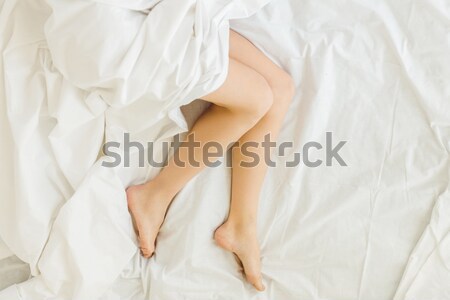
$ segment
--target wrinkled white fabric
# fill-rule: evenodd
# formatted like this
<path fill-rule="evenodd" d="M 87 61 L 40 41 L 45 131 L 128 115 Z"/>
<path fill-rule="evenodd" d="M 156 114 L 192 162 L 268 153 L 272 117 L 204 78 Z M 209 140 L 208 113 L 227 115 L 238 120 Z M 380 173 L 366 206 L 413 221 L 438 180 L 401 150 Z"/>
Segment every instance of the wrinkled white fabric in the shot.
<path fill-rule="evenodd" d="M 0 237 L 15 255 L 30 264 L 34 278 L 0 292 L 0 299 L 127 299 L 282 299 L 449 300 L 450 259 L 449 242 L 450 115 L 449 6 L 446 0 L 414 1 L 337 1 L 275 0 L 251 18 L 230 21 L 231 25 L 291 73 L 298 85 L 297 94 L 286 119 L 279 140 L 295 142 L 287 157 L 276 157 L 278 164 L 291 159 L 307 141 L 325 142 L 325 132 L 333 131 L 333 141 L 347 140 L 341 154 L 349 166 L 270 168 L 262 193 L 259 226 L 265 292 L 258 294 L 243 281 L 233 256 L 217 247 L 211 238 L 215 229 L 226 218 L 229 202 L 230 170 L 224 167 L 209 169 L 196 177 L 177 195 L 160 233 L 155 257 L 146 261 L 139 256 L 125 200 L 124 187 L 155 176 L 158 168 L 102 168 L 97 157 L 102 141 L 121 141 L 125 132 L 132 132 L 132 141 L 155 141 L 159 145 L 187 127 L 178 107 L 217 87 L 226 73 L 228 18 L 247 16 L 265 4 L 257 1 L 163 1 L 154 6 L 154 1 L 3 1 L 0 16 L 2 58 L 0 62 L 0 108 L 1 158 Z M 322 151 L 316 151 L 317 158 L 324 159 Z M 177 9 L 163 9 L 177 5 Z"/>
<path fill-rule="evenodd" d="M 216 89 L 224 80 L 227 73 L 229 19 L 247 17 L 268 2 L 267 0 L 237 1 L 196 1 L 166 0 L 156 3 L 152 1 L 7 1 L 2 4 L 2 62 L 4 89 L 2 97 L 2 140 L 7 147 L 3 147 L 2 201 L 1 236 L 13 252 L 31 266 L 32 275 L 41 275 L 30 283 L 40 287 L 31 289 L 43 297 L 58 297 L 62 299 L 93 299 L 104 293 L 136 252 L 134 233 L 130 230 L 124 190 L 132 181 L 141 181 L 159 170 L 127 170 L 103 168 L 97 158 L 103 141 L 121 141 L 125 132 L 132 134 L 133 140 L 158 142 L 171 139 L 174 135 L 187 129 L 179 107 Z M 96 219 L 103 224 L 97 227 L 90 222 Z M 102 216 L 92 220 L 92 214 Z"/>

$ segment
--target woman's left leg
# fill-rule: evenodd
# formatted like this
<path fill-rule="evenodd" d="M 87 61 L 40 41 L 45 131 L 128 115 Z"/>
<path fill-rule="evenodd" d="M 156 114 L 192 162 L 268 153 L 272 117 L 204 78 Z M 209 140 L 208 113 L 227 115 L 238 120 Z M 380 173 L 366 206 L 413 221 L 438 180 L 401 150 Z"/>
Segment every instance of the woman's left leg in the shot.
<path fill-rule="evenodd" d="M 259 147 L 251 148 L 252 152 L 258 155 L 260 162 L 251 167 L 244 167 L 239 164 L 244 161 L 250 161 L 243 154 L 240 147 L 233 148 L 232 159 L 232 183 L 230 212 L 227 221 L 216 230 L 215 239 L 218 244 L 227 250 L 235 253 L 241 261 L 247 278 L 258 290 L 263 290 L 260 268 L 260 257 L 256 231 L 257 210 L 260 193 L 267 169 L 265 159 L 268 155 L 261 144 L 268 134 L 271 142 L 275 142 L 290 103 L 294 95 L 295 86 L 290 76 L 276 65 L 244 37 L 231 30 L 230 35 L 230 58 L 240 61 L 256 71 L 265 78 L 272 90 L 274 99 L 272 106 L 266 115 L 251 129 L 239 139 L 239 146 L 248 143 L 258 143 Z"/>

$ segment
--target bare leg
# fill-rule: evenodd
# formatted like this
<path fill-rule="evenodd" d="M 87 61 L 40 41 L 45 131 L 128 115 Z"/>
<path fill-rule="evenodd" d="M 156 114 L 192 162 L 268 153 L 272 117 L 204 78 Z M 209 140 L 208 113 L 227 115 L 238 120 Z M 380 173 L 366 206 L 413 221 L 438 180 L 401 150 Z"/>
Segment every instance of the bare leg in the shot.
<path fill-rule="evenodd" d="M 264 289 L 261 278 L 259 249 L 256 232 L 257 211 L 261 188 L 268 167 L 264 161 L 265 154 L 263 147 L 250 149 L 260 157 L 260 163 L 253 167 L 241 167 L 240 163 L 246 160 L 239 148 L 233 148 L 232 191 L 232 200 L 228 220 L 216 230 L 215 237 L 218 244 L 224 248 L 237 254 L 242 262 L 248 281 L 255 285 L 258 290 Z M 275 142 L 289 105 L 294 95 L 294 85 L 290 77 L 270 60 L 252 44 L 243 37 L 232 31 L 230 42 L 230 57 L 242 62 L 260 73 L 267 81 L 271 87 L 274 98 L 273 105 L 267 114 L 251 129 L 239 139 L 240 146 L 248 142 L 263 142 L 266 135 L 270 133 L 270 141 Z"/>
<path fill-rule="evenodd" d="M 189 134 L 195 134 L 195 139 L 203 145 L 209 141 L 219 142 L 224 148 L 232 142 L 262 141 L 265 135 L 270 133 L 273 141 L 275 140 L 293 93 L 293 85 L 289 76 L 275 65 L 244 38 L 232 32 L 230 44 L 230 68 L 228 77 L 224 85 L 217 91 L 203 98 L 215 104 L 199 118 Z M 263 290 L 260 272 L 259 249 L 256 237 L 256 213 L 260 189 L 266 173 L 266 166 L 262 163 L 252 169 L 240 168 L 239 164 L 243 157 L 237 150 L 233 155 L 233 173 L 232 200 L 229 218 L 216 232 L 215 237 L 219 245 L 236 254 L 242 262 L 248 279 L 258 290 Z M 198 167 L 188 166 L 188 150 L 183 148 L 179 152 L 180 161 L 187 163 L 186 167 L 177 166 L 172 159 L 157 177 L 143 185 L 130 187 L 127 191 L 129 207 L 138 230 L 141 250 L 145 257 L 150 257 L 153 253 L 156 236 L 163 221 L 168 206 L 175 195 L 189 180 L 204 168 L 204 163 Z M 196 161 L 202 162 L 201 147 L 195 149 L 194 156 Z M 261 148 L 257 152 L 263 160 L 264 153 Z M 273 100 L 277 100 L 277 106 L 272 106 Z"/>
<path fill-rule="evenodd" d="M 229 72 L 225 83 L 216 91 L 204 99 L 214 103 L 197 121 L 188 135 L 195 134 L 195 142 L 200 142 L 201 146 L 210 141 L 218 142 L 225 148 L 231 143 L 236 141 L 259 121 L 271 107 L 273 100 L 272 92 L 269 85 L 263 77 L 249 67 L 233 59 L 230 59 Z M 189 166 L 189 148 L 183 148 L 178 151 L 179 162 L 187 163 L 185 167 L 176 164 L 173 156 L 165 168 L 152 180 L 142 185 L 133 186 L 127 189 L 128 205 L 137 229 L 142 253 L 146 257 L 150 257 L 154 252 L 156 236 L 163 222 L 166 211 L 175 194 L 194 176 L 204 169 L 201 147 L 196 147 L 193 153 L 196 162 L 201 162 L 199 167 Z"/>

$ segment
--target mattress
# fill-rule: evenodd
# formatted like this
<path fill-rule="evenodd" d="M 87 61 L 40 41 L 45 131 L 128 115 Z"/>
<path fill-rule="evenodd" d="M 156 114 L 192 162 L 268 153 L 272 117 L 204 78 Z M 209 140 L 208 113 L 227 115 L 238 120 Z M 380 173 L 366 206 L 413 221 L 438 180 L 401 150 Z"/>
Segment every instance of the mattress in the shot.
<path fill-rule="evenodd" d="M 206 170 L 194 178 L 175 198 L 158 237 L 156 255 L 149 260 L 140 257 L 124 193 L 126 186 L 147 180 L 158 173 L 158 168 L 102 168 L 98 154 L 103 140 L 120 140 L 124 128 L 135 128 L 134 140 L 161 143 L 185 133 L 205 107 L 204 103 L 196 101 L 151 124 L 147 121 L 154 115 L 137 104 L 121 107 L 106 105 L 75 83 L 61 78 L 59 68 L 47 68 L 48 72 L 30 72 L 51 64 L 42 30 L 52 11 L 45 2 L 4 0 L 0 7 L 1 48 L 0 73 L 0 163 L 0 296 L 0 300 L 147 299 L 222 299 L 445 300 L 450 299 L 450 85 L 450 3 L 445 0 L 416 1 L 412 0 L 274 0 L 249 18 L 235 18 L 228 23 L 292 75 L 297 85 L 296 95 L 284 123 L 278 141 L 294 143 L 284 154 L 274 155 L 277 167 L 269 169 L 263 188 L 259 212 L 258 237 L 260 241 L 263 279 L 267 289 L 260 294 L 246 283 L 233 255 L 222 250 L 212 241 L 213 232 L 226 218 L 229 206 L 231 170 L 224 165 Z M 319 142 L 324 148 L 311 150 L 309 159 L 324 161 L 320 166 L 311 167 L 302 162 L 293 167 L 284 166 L 299 154 L 302 159 L 308 142 Z M 326 158 L 327 143 L 334 146 L 345 141 L 339 153 L 347 166 Z M 256 2 L 235 1 L 239 6 Z"/>

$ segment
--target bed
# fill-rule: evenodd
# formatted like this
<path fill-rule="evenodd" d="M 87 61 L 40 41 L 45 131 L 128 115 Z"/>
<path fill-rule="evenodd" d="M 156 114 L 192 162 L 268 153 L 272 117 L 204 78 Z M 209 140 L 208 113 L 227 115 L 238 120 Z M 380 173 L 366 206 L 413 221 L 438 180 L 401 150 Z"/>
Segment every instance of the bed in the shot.
<path fill-rule="evenodd" d="M 117 127 L 137 126 L 135 122 L 150 116 L 137 107 L 131 108 L 126 119 L 55 75 L 59 71 L 41 72 L 39 66 L 48 63 L 43 27 L 51 11 L 43 1 L 3 0 L 0 6 L 1 50 L 0 71 L 0 191 L 0 300 L 72 299 L 137 300 L 195 299 L 390 300 L 450 300 L 450 2 L 446 0 L 417 1 L 413 0 L 274 0 L 249 18 L 230 20 L 230 27 L 246 37 L 292 75 L 297 85 L 296 97 L 286 119 L 278 142 L 293 141 L 293 148 L 275 157 L 278 167 L 270 168 L 263 189 L 259 214 L 258 236 L 261 244 L 262 272 L 267 290 L 259 294 L 245 282 L 232 254 L 224 252 L 212 241 L 213 232 L 226 218 L 229 202 L 230 170 L 224 166 L 208 169 L 196 177 L 179 193 L 171 206 L 157 242 L 156 255 L 149 260 L 140 257 L 125 199 L 125 187 L 152 177 L 158 172 L 158 168 L 102 168 L 98 154 L 102 141 L 120 139 Z M 332 161 L 330 165 L 283 167 L 310 141 L 326 144 L 327 132 L 332 133 L 332 144 L 346 141 L 340 153 L 347 166 Z M 157 143 L 172 140 L 175 135 L 183 134 L 206 106 L 199 99 L 152 127 L 151 135 Z M 310 158 L 325 160 L 323 149 L 312 151 Z M 146 142 L 150 133 L 144 129 L 133 137 Z M 75 107 L 56 101 L 62 98 L 82 103 Z M 70 117 L 63 120 L 55 113 L 63 113 Z M 128 107 L 119 112 L 126 115 Z"/>

